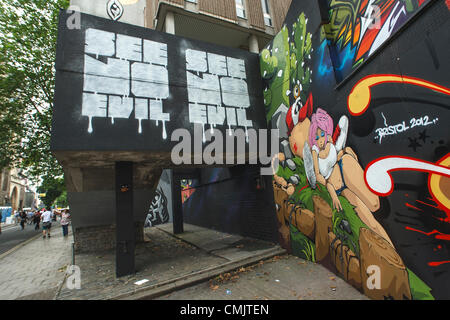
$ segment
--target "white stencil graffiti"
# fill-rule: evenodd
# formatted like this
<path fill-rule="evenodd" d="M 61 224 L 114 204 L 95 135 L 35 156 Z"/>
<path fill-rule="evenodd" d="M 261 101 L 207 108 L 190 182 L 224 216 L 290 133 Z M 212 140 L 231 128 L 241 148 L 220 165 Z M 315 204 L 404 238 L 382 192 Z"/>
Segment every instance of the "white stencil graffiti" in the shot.
<path fill-rule="evenodd" d="M 89 118 L 88 132 L 92 133 L 92 117 L 109 117 L 114 125 L 114 118 L 130 118 L 134 109 L 134 116 L 139 122 L 138 132 L 142 133 L 142 120 L 155 120 L 157 124 L 162 121 L 162 138 L 167 139 L 165 123 L 170 121 L 170 115 L 163 112 L 163 106 L 162 99 L 169 98 L 169 86 L 167 64 L 167 48 L 166 44 L 90 28 L 86 30 L 85 47 L 84 80 L 83 90 L 82 115 Z"/>
<path fill-rule="evenodd" d="M 245 62 L 243 60 L 216 54 L 196 50 L 188 49 L 186 52 L 186 68 L 188 88 L 189 110 L 189 118 L 191 123 L 203 124 L 203 137 L 205 142 L 205 125 L 210 124 L 211 130 L 217 125 L 228 125 L 229 129 L 233 126 L 244 126 L 247 134 L 247 128 L 253 126 L 252 121 L 247 119 L 246 109 L 250 107 L 250 102 L 246 78 Z"/>
<path fill-rule="evenodd" d="M 93 133 L 92 117 L 111 118 L 112 125 L 118 119 L 138 120 L 138 132 L 142 133 L 142 120 L 149 120 L 157 126 L 162 122 L 162 138 L 167 139 L 166 125 L 171 119 L 170 114 L 164 111 L 164 101 L 170 97 L 169 85 L 167 44 L 90 28 L 86 30 L 84 52 L 84 77 L 82 107 L 82 115 L 89 118 L 88 132 Z M 190 122 L 202 124 L 204 137 L 205 125 L 209 123 L 212 131 L 215 126 L 227 126 L 245 127 L 246 137 L 248 127 L 253 127 L 253 122 L 247 118 L 247 111 L 250 106 L 250 100 L 246 78 L 246 68 L 244 60 L 197 50 L 186 49 L 186 72 L 189 118 Z"/>

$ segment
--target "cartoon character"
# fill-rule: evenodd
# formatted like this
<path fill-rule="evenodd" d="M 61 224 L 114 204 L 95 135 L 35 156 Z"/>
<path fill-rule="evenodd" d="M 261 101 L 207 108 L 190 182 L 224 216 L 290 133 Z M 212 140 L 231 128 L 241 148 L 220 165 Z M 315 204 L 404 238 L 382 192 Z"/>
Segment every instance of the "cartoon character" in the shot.
<path fill-rule="evenodd" d="M 360 219 L 370 228 L 386 240 L 394 247 L 394 245 L 384 229 L 374 217 L 372 213 L 379 209 L 379 200 L 378 196 L 370 191 L 367 186 L 364 179 L 364 171 L 360 165 L 356 156 L 352 149 L 348 147 L 344 148 L 348 130 L 348 117 L 342 116 L 333 136 L 331 135 L 333 128 L 333 120 L 324 109 L 318 108 L 315 114 L 312 115 L 309 133 L 309 143 L 312 147 L 312 154 L 315 178 L 317 182 L 325 185 L 333 201 L 333 206 L 337 211 L 341 211 L 342 207 L 338 196 L 341 195 L 347 199 L 353 206 Z M 307 145 L 305 142 L 305 149 Z"/>
<path fill-rule="evenodd" d="M 310 118 L 312 114 L 313 110 L 313 98 L 311 92 L 309 95 L 305 104 L 305 105 L 302 104 L 300 96 L 300 87 L 296 85 L 293 92 L 294 97 L 295 101 L 288 110 L 286 117 L 286 123 L 288 130 L 290 148 L 294 155 L 303 158 L 303 154 L 304 142 L 308 141 L 310 122 Z"/>
<path fill-rule="evenodd" d="M 300 95 L 301 90 L 299 85 L 297 83 L 293 90 L 294 103 L 290 107 L 287 112 L 286 117 L 287 134 L 289 138 L 289 142 L 290 148 L 294 156 L 297 156 L 303 159 L 303 152 L 304 144 L 307 140 L 309 135 L 310 120 L 309 119 L 313 112 L 313 98 L 311 92 L 309 95 L 305 104 L 302 103 Z M 294 185 L 292 183 L 288 183 L 284 178 L 280 177 L 276 174 L 275 164 L 274 160 L 276 159 L 280 162 L 286 160 L 284 153 L 278 153 L 272 160 L 272 167 L 274 170 L 274 180 L 290 195 L 292 195 L 295 189 Z"/>

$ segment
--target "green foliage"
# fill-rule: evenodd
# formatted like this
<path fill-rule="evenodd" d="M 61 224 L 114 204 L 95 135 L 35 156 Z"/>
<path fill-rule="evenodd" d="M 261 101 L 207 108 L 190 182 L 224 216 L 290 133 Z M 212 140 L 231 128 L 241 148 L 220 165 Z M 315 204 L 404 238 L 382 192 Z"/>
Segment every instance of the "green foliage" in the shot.
<path fill-rule="evenodd" d="M 294 226 L 290 225 L 291 244 L 292 252 L 294 255 L 309 261 L 316 262 L 315 248 L 315 244 L 308 238 L 304 234 L 297 230 Z"/>
<path fill-rule="evenodd" d="M 35 181 L 43 174 L 58 176 L 62 176 L 62 169 L 50 152 L 50 134 L 54 89 L 54 82 L 55 72 L 54 65 L 59 8 L 68 8 L 69 0 L 3 0 L 0 4 L 0 167 L 10 166 L 24 169 L 27 176 Z"/>
<path fill-rule="evenodd" d="M 312 38 L 311 33 L 306 33 L 306 28 L 307 20 L 302 12 L 296 23 L 292 24 L 292 30 L 285 26 L 282 29 L 275 37 L 272 43 L 271 47 L 266 48 L 261 52 L 260 63 L 261 75 L 268 85 L 264 93 L 267 120 L 270 121 L 274 113 L 282 103 L 289 108 L 289 97 L 295 85 L 301 84 L 301 99 L 305 103 L 311 80 L 311 70 L 305 63 L 306 60 L 311 58 L 310 55 L 312 51 L 311 40 Z"/>
<path fill-rule="evenodd" d="M 61 195 L 56 198 L 54 202 L 54 204 L 58 207 L 59 207 L 63 208 L 68 207 L 67 192 L 65 189 L 61 194 Z"/>
<path fill-rule="evenodd" d="M 65 183 L 63 178 L 56 178 L 50 175 L 45 175 L 41 184 L 37 189 L 38 193 L 44 193 L 47 195 L 41 199 L 46 207 L 48 208 L 56 204 L 61 203 L 68 200 L 66 195 L 64 196 L 64 192 L 66 194 Z M 58 199 L 58 203 L 54 203 L 57 201 Z"/>
<path fill-rule="evenodd" d="M 299 178 L 299 184 L 295 187 L 295 191 L 288 201 L 295 204 L 314 212 L 313 196 L 318 196 L 324 200 L 333 208 L 332 199 L 326 187 L 319 183 L 315 189 L 312 189 L 308 184 L 304 167 L 303 160 L 295 156 L 292 160 L 293 160 L 296 165 L 296 169 L 293 171 L 286 167 L 279 166 L 277 173 L 277 175 L 287 180 L 296 173 Z M 339 238 L 343 240 L 344 245 L 347 245 L 355 254 L 359 256 L 359 234 L 360 228 L 368 228 L 360 219 L 352 206 L 345 197 L 339 195 L 339 197 L 343 210 L 339 212 L 335 209 L 333 209 L 333 231 Z M 347 220 L 353 233 L 349 234 L 339 227 L 342 220 Z"/>
<path fill-rule="evenodd" d="M 407 268 L 408 275 L 411 292 L 411 295 L 414 300 L 435 300 L 431 293 L 431 288 L 427 285 L 410 270 Z"/>

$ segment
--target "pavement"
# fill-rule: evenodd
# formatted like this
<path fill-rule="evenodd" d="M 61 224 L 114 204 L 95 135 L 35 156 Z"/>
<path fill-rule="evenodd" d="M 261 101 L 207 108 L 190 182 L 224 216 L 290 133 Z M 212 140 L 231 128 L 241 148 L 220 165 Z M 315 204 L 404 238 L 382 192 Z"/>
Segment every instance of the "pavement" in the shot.
<path fill-rule="evenodd" d="M 71 250 L 72 236 L 70 232 L 68 237 L 64 238 L 62 235 L 62 229 L 57 221 L 52 224 L 51 238 L 42 239 L 42 233 L 37 234 L 31 239 L 23 242 L 0 256 L 0 300 L 29 299 L 40 299 L 49 300 L 53 299 L 56 293 L 63 282 L 65 277 L 64 269 L 71 262 Z M 22 232 L 20 230 L 8 232 Z"/>
<path fill-rule="evenodd" d="M 136 274 L 119 278 L 115 277 L 115 251 L 111 250 L 100 252 L 79 254 L 75 255 L 75 263 L 80 269 L 81 289 L 69 289 L 66 268 L 72 264 L 72 248 L 73 237 L 70 231 L 68 238 L 62 237 L 62 231 L 59 225 L 52 228 L 52 239 L 35 238 L 7 255 L 0 258 L 0 299 L 89 300 L 103 300 L 112 299 L 123 300 L 150 299 L 177 300 L 272 299 L 276 300 L 307 299 L 367 299 L 364 295 L 322 266 L 287 254 L 284 249 L 273 243 L 219 232 L 187 224 L 184 225 L 185 233 L 176 235 L 172 233 L 172 223 L 145 229 L 145 242 L 137 244 L 135 254 Z"/>

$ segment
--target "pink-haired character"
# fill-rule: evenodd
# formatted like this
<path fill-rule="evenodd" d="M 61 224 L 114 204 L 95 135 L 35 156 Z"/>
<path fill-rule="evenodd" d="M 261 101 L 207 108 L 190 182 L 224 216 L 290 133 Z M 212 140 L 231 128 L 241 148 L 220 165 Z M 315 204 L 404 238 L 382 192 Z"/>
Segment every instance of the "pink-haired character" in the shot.
<path fill-rule="evenodd" d="M 327 186 L 333 199 L 333 203 L 336 209 L 342 210 L 342 207 L 337 197 L 346 188 L 345 181 L 343 181 L 343 186 L 337 190 L 327 181 L 330 177 L 338 161 L 342 172 L 342 164 L 340 160 L 344 152 L 343 150 L 345 145 L 348 129 L 348 117 L 342 116 L 337 127 L 333 134 L 333 120 L 327 112 L 321 108 L 318 108 L 311 118 L 311 123 L 309 133 L 309 144 L 312 149 L 312 155 L 316 180 L 323 185 Z"/>

